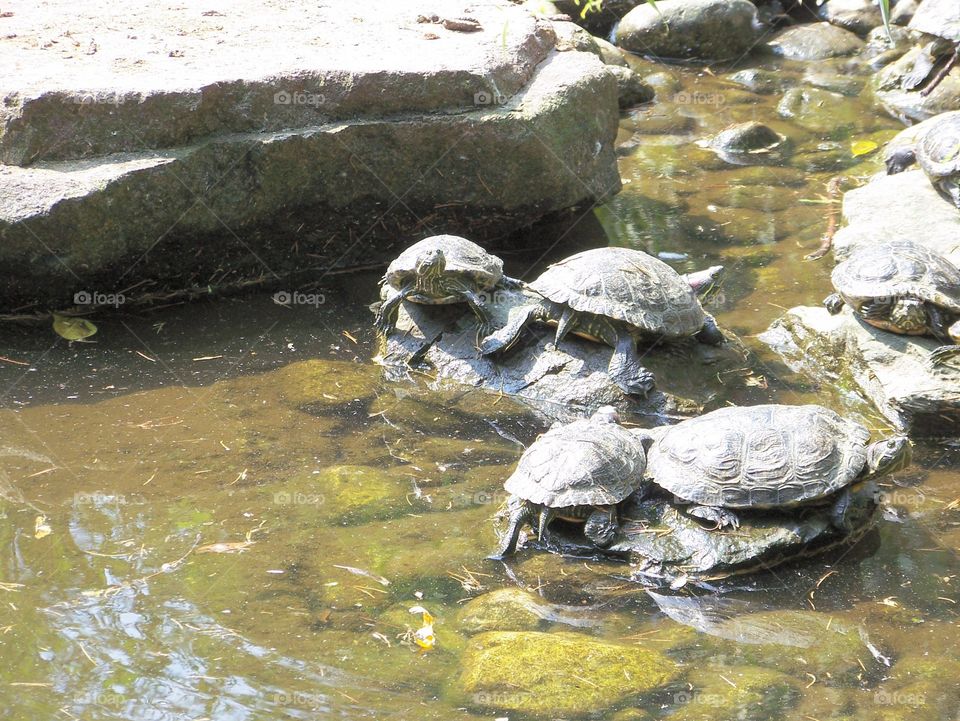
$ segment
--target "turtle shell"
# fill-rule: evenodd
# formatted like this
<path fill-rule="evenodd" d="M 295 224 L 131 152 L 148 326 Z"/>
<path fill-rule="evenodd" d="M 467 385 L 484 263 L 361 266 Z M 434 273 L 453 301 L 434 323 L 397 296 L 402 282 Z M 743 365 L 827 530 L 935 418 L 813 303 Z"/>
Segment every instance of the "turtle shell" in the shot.
<path fill-rule="evenodd" d="M 469 279 L 478 290 L 487 290 L 496 285 L 503 276 L 503 264 L 501 259 L 488 253 L 478 245 L 462 237 L 450 235 L 439 235 L 426 238 L 412 245 L 402 252 L 388 267 L 384 277 L 384 282 L 398 289 L 410 282 L 415 274 L 418 263 L 428 252 L 438 249 L 443 251 L 446 264 L 445 274 L 450 275 L 457 274 Z"/>
<path fill-rule="evenodd" d="M 723 408 L 662 430 L 649 453 L 647 474 L 656 484 L 685 501 L 704 505 L 734 508 L 771 508 L 795 505 L 827 496 L 854 482 L 864 469 L 869 432 L 865 427 L 821 406 L 758 405 L 760 406 Z"/>
<path fill-rule="evenodd" d="M 620 503 L 642 483 L 646 460 L 644 448 L 635 435 L 615 423 L 598 423 L 588 419 L 574 422 L 548 431 L 533 443 L 522 455 L 515 471 L 504 483 L 507 491 L 525 500 L 555 508 L 583 505 L 604 505 Z"/>
<path fill-rule="evenodd" d="M 856 308 L 865 301 L 886 298 L 914 297 L 960 314 L 960 271 L 946 258 L 923 245 L 907 240 L 897 240 L 859 247 L 851 257 L 837 265 L 832 272 L 832 283 L 837 292 Z"/>
<path fill-rule="evenodd" d="M 686 280 L 667 264 L 641 251 L 619 247 L 604 247 L 578 253 L 548 267 L 544 273 L 529 286 L 553 302 L 569 305 L 573 310 L 607 317 L 624 322 L 646 333 L 678 338 L 693 335 L 703 327 L 706 317 L 694 291 Z"/>
<path fill-rule="evenodd" d="M 909 29 L 953 41 L 960 41 L 960 4 L 955 0 L 924 0 L 916 11 L 908 26 Z"/>
<path fill-rule="evenodd" d="M 960 113 L 950 113 L 933 123 L 919 138 L 916 151 L 917 159 L 922 169 L 932 178 L 943 178 L 960 173 Z M 960 2 L 957 3 L 958 11 L 960 11 Z"/>

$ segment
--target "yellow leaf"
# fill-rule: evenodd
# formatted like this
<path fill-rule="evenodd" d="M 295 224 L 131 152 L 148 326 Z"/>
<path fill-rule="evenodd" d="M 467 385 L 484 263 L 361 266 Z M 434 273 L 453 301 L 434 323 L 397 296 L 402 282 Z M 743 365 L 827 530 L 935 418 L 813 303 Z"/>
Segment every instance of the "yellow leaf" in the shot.
<path fill-rule="evenodd" d="M 851 142 L 851 152 L 854 157 L 858 157 L 867 155 L 877 150 L 879 146 L 876 142 L 867 140 L 860 140 Z"/>
<path fill-rule="evenodd" d="M 53 532 L 52 529 L 48 523 L 46 517 L 43 515 L 38 515 L 35 520 L 35 539 L 41 539 Z"/>
<path fill-rule="evenodd" d="M 60 336 L 70 341 L 77 341 L 85 339 L 91 336 L 97 332 L 97 327 L 89 320 L 82 318 L 64 316 L 54 313 L 53 329 Z"/>
<path fill-rule="evenodd" d="M 423 606 L 415 606 L 409 609 L 410 613 L 422 613 L 423 626 L 413 633 L 413 641 L 423 650 L 432 650 L 436 644 L 436 639 L 433 628 L 434 617 Z"/>

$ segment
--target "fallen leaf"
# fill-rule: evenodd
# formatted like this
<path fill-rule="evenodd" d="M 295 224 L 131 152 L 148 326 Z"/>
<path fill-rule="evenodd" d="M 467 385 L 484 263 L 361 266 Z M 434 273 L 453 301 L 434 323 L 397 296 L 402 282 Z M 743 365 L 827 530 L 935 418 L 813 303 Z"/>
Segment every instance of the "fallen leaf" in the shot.
<path fill-rule="evenodd" d="M 851 152 L 854 157 L 858 157 L 867 155 L 877 150 L 879 146 L 877 142 L 866 140 L 859 140 L 851 142 Z"/>
<path fill-rule="evenodd" d="M 53 315 L 53 328 L 56 333 L 62 337 L 70 341 L 77 341 L 85 339 L 93 335 L 97 332 L 97 327 L 90 321 L 84 318 L 63 316 L 55 313 Z"/>
<path fill-rule="evenodd" d="M 46 517 L 43 515 L 38 515 L 35 520 L 35 539 L 41 539 L 52 533 L 52 529 L 48 523 Z"/>

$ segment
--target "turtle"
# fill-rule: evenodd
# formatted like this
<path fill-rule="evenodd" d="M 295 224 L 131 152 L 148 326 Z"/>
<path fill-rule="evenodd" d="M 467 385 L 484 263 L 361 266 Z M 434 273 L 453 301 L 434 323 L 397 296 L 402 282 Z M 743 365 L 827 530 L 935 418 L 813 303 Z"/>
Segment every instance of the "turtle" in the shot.
<path fill-rule="evenodd" d="M 830 314 L 838 314 L 846 303 L 868 324 L 895 333 L 910 335 L 931 335 L 948 344 L 960 344 L 960 270 L 951 261 L 927 247 L 906 238 L 858 247 L 851 256 L 835 267 L 831 277 L 835 292 L 823 301 Z M 956 345 L 947 345 L 934 351 L 931 359 L 935 365 L 959 352 Z"/>
<path fill-rule="evenodd" d="M 488 333 L 491 321 L 489 312 L 485 306 L 491 292 L 498 287 L 510 287 L 519 285 L 519 281 L 503 276 L 503 261 L 471 241 L 455 235 L 439 235 L 426 238 L 408 247 L 388 267 L 381 281 L 383 287 L 381 292 L 382 302 L 376 312 L 375 326 L 385 334 L 394 329 L 397 311 L 402 299 L 429 305 L 440 305 L 466 302 L 479 320 L 481 333 Z"/>
<path fill-rule="evenodd" d="M 629 496 L 642 483 L 648 442 L 620 426 L 617 411 L 611 406 L 602 406 L 589 418 L 554 427 L 538 438 L 522 455 L 514 472 L 505 482 L 504 487 L 511 495 L 507 502 L 509 522 L 498 552 L 490 558 L 502 559 L 515 552 L 521 530 L 526 523 L 535 526 L 539 540 L 546 540 L 550 522 L 556 518 L 583 524 L 584 535 L 599 548 L 611 544 L 617 532 L 617 505 Z"/>
<path fill-rule="evenodd" d="M 716 266 L 697 274 L 682 276 L 664 262 L 641 251 L 622 247 L 603 247 L 580 252 L 550 266 L 526 287 L 539 296 L 540 300 L 511 309 L 506 325 L 481 341 L 480 350 L 485 355 L 502 352 L 515 344 L 526 324 L 535 321 L 557 324 L 555 342 L 558 346 L 568 332 L 615 348 L 608 366 L 609 377 L 626 393 L 644 395 L 654 387 L 653 374 L 643 367 L 637 348 L 637 340 L 660 341 L 694 336 L 702 342 L 717 345 L 725 340 L 712 317 L 705 313 L 697 297 L 715 287 L 723 272 L 723 266 Z"/>
<path fill-rule="evenodd" d="M 722 408 L 675 425 L 634 433 L 653 440 L 648 452 L 644 484 L 638 493 L 647 495 L 655 486 L 673 494 L 675 502 L 690 505 L 684 510 L 689 516 L 713 523 L 716 529 L 739 527 L 738 509 L 780 509 L 808 505 L 829 505 L 832 524 L 843 531 L 851 525 L 846 512 L 851 508 L 851 486 L 893 472 L 908 465 L 913 454 L 909 439 L 900 435 L 869 443 L 870 432 L 862 425 L 820 405 L 769 405 Z"/>
<path fill-rule="evenodd" d="M 918 139 L 915 150 L 917 162 L 937 189 L 952 201 L 955 206 L 960 210 L 960 113 L 949 113 L 935 120 L 927 130 Z"/>

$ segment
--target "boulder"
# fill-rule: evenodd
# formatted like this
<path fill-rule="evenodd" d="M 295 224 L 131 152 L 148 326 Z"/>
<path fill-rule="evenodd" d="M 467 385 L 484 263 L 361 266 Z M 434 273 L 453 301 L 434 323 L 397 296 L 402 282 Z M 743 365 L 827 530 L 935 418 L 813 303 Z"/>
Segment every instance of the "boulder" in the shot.
<path fill-rule="evenodd" d="M 504 0 L 480 0 L 469 11 L 481 29 L 471 32 L 423 19 L 410 5 L 379 0 L 365 5 L 364 23 L 327 4 L 287 11 L 244 0 L 231 6 L 229 13 L 205 15 L 192 7 L 143 7 L 126 14 L 123 30 L 105 30 L 115 9 L 104 0 L 95 0 L 78 9 L 56 0 L 37 12 L 5 17 L 0 62 L 7 70 L 0 92 L 0 270 L 0 305 L 40 301 L 64 303 L 80 290 L 120 290 L 149 279 L 165 291 L 313 271 L 318 273 L 387 259 L 395 242 L 422 233 L 423 219 L 451 230 L 469 227 L 472 236 L 501 235 L 555 212 L 606 197 L 620 189 L 613 147 L 617 124 L 616 82 L 593 54 L 556 51 L 553 25 Z M 72 40 L 42 46 L 27 39 L 49 35 L 45 21 L 68 14 Z M 462 3 L 439 0 L 430 9 L 444 19 L 463 15 Z"/>
<path fill-rule="evenodd" d="M 795 307 L 778 320 L 759 338 L 780 354 L 791 368 L 804 373 L 823 383 L 842 386 L 858 393 L 876 406 L 895 428 L 919 437 L 955 437 L 960 424 L 960 368 L 951 364 L 934 368 L 928 364 L 929 353 L 942 344 L 931 338 L 894 334 L 873 327 L 861 321 L 848 309 L 833 317 L 825 308 Z"/>
<path fill-rule="evenodd" d="M 766 44 L 766 48 L 775 55 L 794 60 L 809 61 L 850 55 L 862 50 L 864 42 L 852 32 L 828 23 L 827 22 L 792 26 L 780 31 Z"/>
<path fill-rule="evenodd" d="M 847 258 L 855 246 L 907 237 L 919 242 L 948 257 L 956 264 L 960 264 L 960 214 L 952 204 L 938 193 L 921 170 L 913 169 L 894 175 L 878 175 L 865 185 L 844 194 L 842 211 L 845 224 L 836 234 L 833 244 L 834 255 L 839 260 Z"/>
<path fill-rule="evenodd" d="M 626 394 L 610 380 L 607 371 L 612 348 L 569 335 L 558 348 L 554 346 L 555 329 L 551 326 L 532 325 L 524 334 L 517 346 L 496 357 L 483 357 L 477 352 L 478 330 L 474 315 L 462 305 L 432 306 L 404 303 L 399 311 L 396 330 L 383 340 L 377 360 L 393 379 L 405 378 L 413 365 L 426 364 L 436 376 L 438 386 L 457 384 L 485 389 L 494 393 L 511 395 L 547 419 L 565 422 L 588 415 L 600 405 L 615 405 L 623 414 L 659 417 L 666 415 L 689 415 L 697 411 L 698 403 L 660 390 L 651 391 L 645 398 Z M 712 378 L 719 366 L 734 367 L 737 363 L 739 343 L 733 339 L 721 347 L 707 346 L 690 339 L 644 355 L 644 362 L 657 376 L 662 388 L 670 388 L 670 372 L 678 366 L 677 352 L 684 356 L 683 372 L 675 374 L 674 382 L 683 378 L 695 384 L 699 373 Z M 526 290 L 498 290 L 489 306 L 495 328 L 505 325 L 511 309 L 530 300 Z"/>
<path fill-rule="evenodd" d="M 600 4 L 592 4 L 588 5 L 584 0 L 556 0 L 554 4 L 559 11 L 568 15 L 577 23 L 596 35 L 606 37 L 618 22 L 630 11 L 637 6 L 645 4 L 648 0 L 605 0 Z"/>
<path fill-rule="evenodd" d="M 592 715 L 665 685 L 679 674 L 679 666 L 660 652 L 635 644 L 612 643 L 576 633 L 490 632 L 473 637 L 461 660 L 462 670 L 453 692 L 467 706 L 480 709 L 494 709 L 523 715 L 554 719 Z"/>
<path fill-rule="evenodd" d="M 692 59 L 705 61 L 737 59 L 749 52 L 756 40 L 759 28 L 756 7 L 747 0 L 665 0 L 654 7 L 648 4 L 638 6 L 625 15 L 616 30 L 616 44 L 637 54 L 676 59 Z"/>
<path fill-rule="evenodd" d="M 921 92 L 929 81 L 936 59 L 930 54 L 928 45 L 920 45 L 913 48 L 878 72 L 873 78 L 872 85 L 876 98 L 890 113 L 906 122 L 920 121 L 946 111 L 960 110 L 960 65 L 956 66 L 929 95 L 923 96 Z"/>
<path fill-rule="evenodd" d="M 863 36 L 878 26 L 882 26 L 882 19 L 879 7 L 873 0 L 828 0 L 818 9 L 817 13 L 821 19 L 842 28 Z"/>

